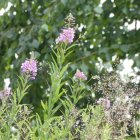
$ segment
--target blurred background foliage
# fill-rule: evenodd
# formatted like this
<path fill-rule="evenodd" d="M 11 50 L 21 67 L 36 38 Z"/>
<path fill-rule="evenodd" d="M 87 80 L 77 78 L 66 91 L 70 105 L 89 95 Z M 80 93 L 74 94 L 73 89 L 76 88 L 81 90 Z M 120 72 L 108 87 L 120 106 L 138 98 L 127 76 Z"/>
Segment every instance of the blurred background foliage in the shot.
<path fill-rule="evenodd" d="M 77 68 L 80 69 L 90 76 L 98 73 L 98 69 L 97 69 L 95 64 L 99 61 L 99 57 L 104 63 L 109 62 L 112 64 L 112 57 L 115 55 L 120 59 L 130 58 L 134 60 L 134 66 L 140 67 L 140 36 L 140 30 L 138 29 L 138 25 L 140 18 L 140 0 L 108 0 L 104 1 L 98 0 L 0 0 L 0 9 L 6 9 L 9 3 L 11 3 L 10 9 L 5 12 L 0 18 L 0 88 L 3 88 L 4 84 L 3 80 L 6 78 L 10 78 L 11 83 L 14 87 L 14 82 L 16 78 L 16 74 L 20 74 L 20 65 L 25 59 L 30 57 L 30 52 L 34 50 L 36 59 L 41 62 L 41 66 L 39 69 L 39 73 L 30 91 L 29 97 L 25 99 L 27 103 L 31 103 L 36 106 L 39 106 L 39 99 L 44 98 L 47 94 L 49 79 L 48 68 L 45 63 L 49 62 L 51 58 L 50 54 L 52 45 L 54 45 L 56 38 L 64 25 L 64 18 L 71 12 L 76 19 L 76 23 L 80 27 L 76 34 L 75 41 L 78 45 L 74 49 L 71 59 L 72 64 L 69 70 L 69 77 L 73 76 L 74 73 Z M 130 30 L 128 27 L 130 24 L 134 24 L 134 28 Z M 78 40 L 79 35 L 80 39 Z"/>

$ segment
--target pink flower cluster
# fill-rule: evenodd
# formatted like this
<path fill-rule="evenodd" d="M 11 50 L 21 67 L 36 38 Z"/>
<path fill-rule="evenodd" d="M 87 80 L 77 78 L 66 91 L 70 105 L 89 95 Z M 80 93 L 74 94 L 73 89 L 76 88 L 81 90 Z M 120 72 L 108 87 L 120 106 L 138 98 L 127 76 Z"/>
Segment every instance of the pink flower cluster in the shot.
<path fill-rule="evenodd" d="M 56 40 L 56 43 L 70 43 L 68 44 L 72 43 L 75 35 L 75 30 L 72 28 L 66 28 L 68 29 L 64 29 L 63 28 L 62 33 L 61 32 L 59 36 Z"/>
<path fill-rule="evenodd" d="M 22 63 L 21 68 L 22 73 L 26 73 L 24 74 L 29 75 L 31 79 L 35 79 L 35 78 L 37 74 L 37 61 L 33 59 L 28 59 L 30 60 L 26 60 L 24 61 L 26 62 Z"/>
<path fill-rule="evenodd" d="M 84 73 L 79 70 L 77 70 L 75 74 L 75 78 L 81 80 L 87 80 L 87 78 Z"/>

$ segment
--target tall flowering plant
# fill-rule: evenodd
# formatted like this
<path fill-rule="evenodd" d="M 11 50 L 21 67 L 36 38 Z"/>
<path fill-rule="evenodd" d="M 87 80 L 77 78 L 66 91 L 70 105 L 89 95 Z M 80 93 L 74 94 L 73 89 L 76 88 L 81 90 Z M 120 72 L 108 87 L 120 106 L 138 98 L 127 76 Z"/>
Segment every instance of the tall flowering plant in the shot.
<path fill-rule="evenodd" d="M 66 62 L 67 57 L 72 53 L 71 48 L 73 47 L 73 43 L 75 34 L 75 29 L 69 26 L 62 29 L 62 31 L 59 35 L 56 40 L 56 45 L 55 49 L 52 49 L 53 54 L 52 57 L 52 63 L 48 66 L 50 66 L 50 70 L 51 84 L 51 88 L 48 100 L 46 103 L 42 102 L 41 101 L 42 107 L 43 107 L 45 111 L 44 115 L 45 119 L 51 118 L 62 105 L 61 102 L 56 106 L 55 105 L 60 99 L 62 95 L 66 93 L 66 91 L 63 87 L 65 83 L 64 79 L 64 75 L 65 75 L 69 65 L 70 64 Z"/>

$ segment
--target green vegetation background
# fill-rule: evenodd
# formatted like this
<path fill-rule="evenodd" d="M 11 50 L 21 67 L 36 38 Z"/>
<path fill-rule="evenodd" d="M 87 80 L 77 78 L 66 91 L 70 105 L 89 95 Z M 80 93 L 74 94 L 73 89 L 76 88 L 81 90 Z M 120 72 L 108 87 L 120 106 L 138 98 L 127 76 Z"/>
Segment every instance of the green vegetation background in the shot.
<path fill-rule="evenodd" d="M 10 78 L 11 82 L 11 86 L 15 86 L 14 82 L 17 77 L 16 74 L 20 74 L 20 65 L 25 59 L 30 57 L 29 52 L 34 51 L 36 58 L 39 62 L 42 62 L 42 66 L 40 67 L 38 75 L 31 89 L 29 94 L 25 97 L 24 102 L 28 103 L 33 104 L 38 111 L 40 107 L 40 99 L 44 99 L 47 98 L 48 83 L 50 82 L 48 70 L 47 63 L 50 59 L 51 45 L 54 45 L 55 40 L 64 24 L 64 18 L 71 12 L 76 18 L 76 24 L 82 24 L 86 26 L 81 32 L 77 31 L 77 34 L 75 38 L 75 42 L 80 44 L 74 48 L 73 59 L 71 59 L 72 64 L 69 70 L 69 77 L 73 76 L 76 69 L 81 69 L 85 73 L 89 75 L 89 77 L 98 73 L 95 64 L 98 60 L 98 56 L 105 62 L 112 62 L 112 56 L 117 55 L 119 59 L 125 59 L 127 54 L 129 58 L 134 59 L 134 66 L 140 67 L 140 56 L 135 57 L 135 53 L 136 54 L 140 52 L 140 30 L 137 30 L 137 21 L 140 20 L 140 0 L 114 0 L 114 3 L 110 0 L 106 0 L 101 7 L 100 4 L 100 0 L 24 0 L 24 2 L 21 0 L 0 0 L 0 8 L 6 8 L 9 1 L 13 4 L 9 10 L 4 15 L 0 17 L 0 85 L 0 89 L 2 89 L 4 85 L 3 79 Z M 126 25 L 131 23 L 135 21 L 135 30 L 128 30 Z M 110 17 L 111 12 L 115 16 Z M 18 56 L 17 60 L 15 56 L 15 52 Z M 77 41 L 77 40 L 80 35 L 82 37 Z M 92 45 L 94 47 L 89 47 Z"/>

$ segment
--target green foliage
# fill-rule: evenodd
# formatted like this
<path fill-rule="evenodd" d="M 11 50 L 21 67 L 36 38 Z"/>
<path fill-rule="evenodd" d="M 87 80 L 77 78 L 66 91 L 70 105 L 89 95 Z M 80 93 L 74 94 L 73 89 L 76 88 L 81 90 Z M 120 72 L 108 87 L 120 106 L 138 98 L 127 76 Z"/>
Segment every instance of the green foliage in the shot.
<path fill-rule="evenodd" d="M 123 140 L 132 139 L 133 134 L 137 140 L 139 138 L 139 131 L 140 125 L 138 119 L 139 119 L 139 110 L 135 109 L 135 105 L 139 102 L 139 91 L 130 83 L 126 84 L 122 84 L 122 82 L 117 75 L 113 74 L 108 74 L 104 75 L 99 78 L 99 76 L 94 76 L 98 78 L 97 83 L 95 83 L 95 93 L 102 89 L 102 93 L 106 99 L 106 102 L 101 104 L 87 105 L 86 108 L 78 108 L 77 104 L 81 99 L 85 97 L 86 89 L 85 83 L 80 79 L 72 78 L 72 84 L 68 84 L 70 91 L 68 89 L 65 85 L 66 81 L 64 80 L 69 64 L 65 63 L 65 58 L 69 52 L 65 53 L 65 44 L 63 44 L 61 49 L 59 48 L 53 52 L 54 56 L 52 54 L 52 61 L 50 64 L 50 80 L 51 78 L 49 96 L 45 102 L 41 101 L 42 110 L 43 116 L 42 120 L 42 115 L 33 113 L 30 105 L 24 104 L 22 103 L 23 99 L 27 94 L 27 90 L 29 89 L 31 81 L 28 76 L 20 76 L 18 82 L 16 89 L 11 96 L 6 96 L 1 100 L 0 113 L 0 138 L 5 140 L 6 139 L 13 139 L 50 140 L 55 139 L 62 140 L 69 139 L 67 140 L 79 139 L 83 140 L 87 139 L 106 140 L 110 140 L 114 139 Z M 120 112 L 126 105 L 129 112 L 129 106 L 131 107 L 131 111 L 137 110 L 133 113 L 138 114 L 137 116 L 132 115 L 132 118 L 126 118 L 129 113 L 127 110 L 123 110 L 124 113 Z M 127 133 L 127 129 L 128 125 L 127 120 L 132 121 L 132 127 L 131 131 Z M 123 96 L 129 94 L 130 91 L 130 98 L 124 101 Z M 121 100 L 119 102 L 113 99 L 120 96 Z M 59 58 L 61 53 L 63 53 L 63 58 L 61 62 Z M 112 105 L 107 106 L 107 101 L 112 101 Z M 122 90 L 124 86 L 127 90 Z M 61 115 L 57 113 L 61 111 Z M 130 105 L 132 102 L 134 106 Z M 111 114 L 114 110 L 115 112 Z M 128 114 L 124 114 L 126 112 Z M 137 93 L 137 95 L 134 94 Z"/>
<path fill-rule="evenodd" d="M 85 112 L 83 112 L 83 120 L 85 120 L 86 124 L 85 130 L 84 133 L 82 133 L 83 140 L 86 139 L 90 139 L 105 140 L 109 140 L 111 139 L 111 135 L 112 131 L 111 125 L 105 122 L 105 116 L 103 110 L 104 109 L 100 106 L 96 106 L 94 109 L 93 106 L 89 106 Z M 93 113 L 91 116 L 91 112 Z"/>
<path fill-rule="evenodd" d="M 89 73 L 94 74 L 98 72 L 94 64 L 98 61 L 97 58 L 99 57 L 105 62 L 112 61 L 112 56 L 116 54 L 118 58 L 125 59 L 126 54 L 130 54 L 127 56 L 132 58 L 135 54 L 139 52 L 139 30 L 127 30 L 127 23 L 130 24 L 134 21 L 137 29 L 137 21 L 140 18 L 139 13 L 139 0 L 132 0 L 134 1 L 127 0 L 118 2 L 118 0 L 114 0 L 114 2 L 107 0 L 100 7 L 100 0 L 75 0 L 55 0 L 50 0 L 46 1 L 42 0 L 23 0 L 25 1 L 17 0 L 1 0 L 0 7 L 2 8 L 6 8 L 9 1 L 13 4 L 10 8 L 4 15 L 0 17 L 0 61 L 1 68 L 0 71 L 0 75 L 2 75 L 0 78 L 0 87 L 3 88 L 3 82 L 4 78 L 10 77 L 13 85 L 14 83 L 14 73 L 18 71 L 21 63 L 25 58 L 29 57 L 29 52 L 34 51 L 37 57 L 40 62 L 48 61 L 52 58 L 50 54 L 52 50 L 50 46 L 54 43 L 55 40 L 58 35 L 58 31 L 60 27 L 64 26 L 64 18 L 71 12 L 76 18 L 76 24 L 83 24 L 87 27 L 82 29 L 80 42 L 77 39 L 77 35 L 74 40 L 77 42 L 78 46 L 74 48 L 71 59 L 72 64 L 68 70 L 70 73 L 71 69 L 75 70 L 80 67 L 85 73 Z M 48 68 L 44 66 L 38 77 L 38 79 L 32 88 L 30 95 L 34 94 L 34 91 L 37 91 L 36 97 L 37 98 L 33 100 L 41 99 L 45 92 L 45 89 L 39 87 L 47 87 L 46 80 L 49 81 L 47 73 L 44 76 L 44 70 L 45 72 Z M 140 66 L 139 62 L 136 57 L 134 65 Z M 39 101 L 35 101 L 34 105 L 38 106 Z M 29 98 L 28 103 L 32 100 L 33 96 Z M 18 55 L 18 59 L 15 58 L 15 53 Z M 114 16 L 112 17 L 108 16 L 112 13 Z M 92 45 L 94 47 L 89 47 Z"/>
<path fill-rule="evenodd" d="M 10 139 L 28 139 L 28 133 L 31 129 L 29 125 L 29 120 L 33 117 L 31 116 L 30 115 L 31 111 L 31 107 L 29 110 L 29 105 L 21 104 L 19 104 L 27 92 L 29 85 L 27 85 L 27 79 L 22 77 L 19 77 L 19 81 L 17 85 L 16 91 L 13 91 L 13 92 L 11 96 L 7 98 L 3 98 L 0 103 L 1 104 L 0 107 L 0 138 L 1 140 Z"/>
<path fill-rule="evenodd" d="M 12 96 L 0 100 L 0 139 L 4 140 L 11 139 L 51 140 L 55 139 L 62 140 L 85 140 L 91 139 L 96 140 L 129 139 L 139 139 L 140 136 L 139 111 L 137 107 L 140 101 L 139 95 L 139 91 L 133 87 L 129 91 L 129 87 L 118 78 L 114 79 L 110 73 L 102 79 L 94 77 L 87 82 L 78 79 L 74 79 L 74 73 L 76 69 L 80 69 L 87 74 L 94 75 L 99 72 L 94 65 L 100 57 L 104 62 L 112 62 L 112 56 L 117 55 L 119 59 L 124 59 L 127 53 L 130 58 L 139 52 L 139 30 L 137 30 L 137 22 L 139 21 L 140 3 L 136 0 L 127 0 L 119 2 L 118 0 L 111 1 L 107 0 L 100 6 L 100 0 L 58 0 L 50 0 L 46 1 L 42 0 L 6 0 L 2 0 L 0 4 L 0 8 L 6 8 L 9 2 L 13 3 L 10 8 L 0 19 L 0 63 L 1 67 L 0 72 L 0 88 L 3 88 L 3 79 L 10 78 L 12 87 L 14 88 Z M 39 71 L 36 80 L 32 81 L 24 76 L 20 76 L 17 83 L 15 73 L 19 74 L 21 63 L 27 58 L 29 58 L 32 51 L 34 52 L 34 56 L 38 61 Z M 71 27 L 78 29 L 77 23 L 85 26 L 81 31 L 76 30 L 74 44 L 70 45 L 66 43 L 54 43 L 57 36 L 59 27 Z M 126 25 L 135 22 L 135 30 L 128 30 Z M 138 54 L 134 59 L 136 66 L 140 66 Z M 124 101 L 125 95 L 130 93 L 129 103 Z M 102 101 L 100 105 L 96 102 L 102 95 Z M 127 131 L 129 121 L 131 121 L 130 132 Z M 68 18 L 62 20 L 70 11 L 71 13 Z M 121 101 L 115 102 L 117 97 L 121 98 Z M 131 111 L 133 111 L 131 120 L 129 116 Z M 96 97 L 91 96 L 92 91 Z M 76 22 L 72 14 L 76 17 Z M 31 83 L 34 86 L 30 87 Z M 107 103 L 110 103 L 108 108 Z M 35 109 L 32 111 L 32 106 Z"/>

